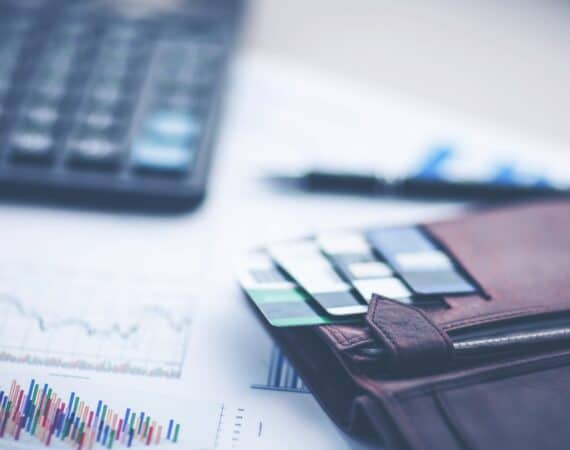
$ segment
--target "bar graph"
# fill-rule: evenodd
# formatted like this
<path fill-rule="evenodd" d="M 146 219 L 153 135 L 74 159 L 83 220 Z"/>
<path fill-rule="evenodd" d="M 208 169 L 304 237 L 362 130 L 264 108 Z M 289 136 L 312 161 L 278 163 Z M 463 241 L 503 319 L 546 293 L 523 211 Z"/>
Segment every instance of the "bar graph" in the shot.
<path fill-rule="evenodd" d="M 250 385 L 254 389 L 299 393 L 308 393 L 310 392 L 297 373 L 278 347 L 274 346 L 271 352 L 266 382 L 263 384 L 256 384 Z"/>
<path fill-rule="evenodd" d="M 122 415 L 102 401 L 98 401 L 96 407 L 92 407 L 72 391 L 66 401 L 61 397 L 47 384 L 40 385 L 32 379 L 27 390 L 14 380 L 11 385 L 9 391 L 0 390 L 0 439 L 11 438 L 15 441 L 19 441 L 27 435 L 29 440 L 35 440 L 47 447 L 58 441 L 78 450 L 90 450 L 97 446 L 112 448 L 116 446 L 132 447 L 138 443 L 145 446 L 158 445 L 164 442 L 177 443 L 180 438 L 180 424 L 171 419 L 167 424 L 161 424 L 142 411 L 138 413 L 128 407 Z"/>
<path fill-rule="evenodd" d="M 185 290 L 181 281 L 139 275 L 96 272 L 65 267 L 49 267 L 15 263 L 5 264 L 0 263 L 0 361 L 62 368 L 176 378 L 180 377 L 192 323 L 191 309 L 193 294 Z"/>
<path fill-rule="evenodd" d="M 150 447 L 158 449 L 179 448 L 186 450 L 203 450 L 256 449 L 264 436 L 264 428 L 261 416 L 256 416 L 251 407 L 244 404 L 216 402 L 204 397 L 188 397 L 182 393 L 164 393 L 133 389 L 127 386 L 116 387 L 89 382 L 71 383 L 56 381 L 49 384 L 33 379 L 23 382 L 3 377 L 0 383 L 0 449 L 23 450 L 46 447 L 59 449 L 94 450 L 100 449 Z"/>

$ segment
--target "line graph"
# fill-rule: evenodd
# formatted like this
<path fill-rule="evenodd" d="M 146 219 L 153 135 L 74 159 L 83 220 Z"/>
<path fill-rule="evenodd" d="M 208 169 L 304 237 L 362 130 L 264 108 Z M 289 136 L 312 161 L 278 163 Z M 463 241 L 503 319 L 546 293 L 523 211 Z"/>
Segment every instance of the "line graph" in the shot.
<path fill-rule="evenodd" d="M 72 268 L 31 266 L 27 264 L 0 264 L 0 360 L 30 364 L 155 376 L 180 377 L 185 350 L 192 323 L 190 307 L 193 294 L 183 290 L 181 281 L 154 276 L 94 272 Z"/>
<path fill-rule="evenodd" d="M 48 332 L 54 329 L 77 326 L 83 329 L 87 335 L 108 337 L 115 335 L 123 339 L 128 339 L 141 330 L 138 324 L 132 325 L 129 329 L 122 331 L 117 323 L 105 329 L 99 329 L 92 327 L 88 321 L 78 318 L 74 318 L 64 319 L 50 323 L 46 323 L 46 320 L 38 314 L 31 311 L 26 311 L 24 305 L 16 298 L 0 294 L 0 304 L 10 305 L 24 318 L 34 319 L 37 323 L 38 328 L 44 332 Z M 171 328 L 177 332 L 183 331 L 183 328 L 191 322 L 189 318 L 184 318 L 179 321 L 175 321 L 171 316 L 169 311 L 157 306 L 144 306 L 141 311 L 154 315 L 158 318 L 163 318 Z"/>

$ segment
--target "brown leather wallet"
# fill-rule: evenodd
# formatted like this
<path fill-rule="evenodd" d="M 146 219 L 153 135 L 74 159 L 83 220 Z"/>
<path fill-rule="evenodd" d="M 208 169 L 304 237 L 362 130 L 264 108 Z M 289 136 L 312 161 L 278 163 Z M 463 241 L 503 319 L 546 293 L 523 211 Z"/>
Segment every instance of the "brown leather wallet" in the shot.
<path fill-rule="evenodd" d="M 570 323 L 570 201 L 559 201 L 529 204 L 472 213 L 459 219 L 422 225 L 425 231 L 454 257 L 461 267 L 480 287 L 480 294 L 445 297 L 445 304 L 438 308 L 420 309 L 377 296 L 371 301 L 366 320 L 361 324 L 290 328 L 270 328 L 271 332 L 322 406 L 342 429 L 354 434 L 371 434 L 392 450 L 498 450 L 561 450 L 570 448 L 570 427 L 567 422 L 570 409 L 570 344 L 545 344 L 533 352 L 515 352 L 502 349 L 466 356 L 457 354 L 451 342 L 467 336 L 492 335 L 501 331 L 530 324 Z M 383 359 L 378 359 L 378 349 L 382 349 Z"/>

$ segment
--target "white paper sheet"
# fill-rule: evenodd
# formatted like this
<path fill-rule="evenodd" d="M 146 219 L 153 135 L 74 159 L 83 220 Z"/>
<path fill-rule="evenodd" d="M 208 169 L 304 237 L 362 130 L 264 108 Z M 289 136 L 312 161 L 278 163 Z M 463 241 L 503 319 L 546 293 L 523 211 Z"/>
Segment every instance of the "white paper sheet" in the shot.
<path fill-rule="evenodd" d="M 483 132 L 480 125 L 388 95 L 360 91 L 356 86 L 250 55 L 240 60 L 231 85 L 229 103 L 206 204 L 194 214 L 170 217 L 64 210 L 8 205 L 0 207 L 0 385 L 4 390 L 14 378 L 26 386 L 32 376 L 40 383 L 51 383 L 63 397 L 73 390 L 91 403 L 103 398 L 120 411 L 128 405 L 166 421 L 173 415 L 181 423 L 180 448 L 314 449 L 359 448 L 363 445 L 340 433 L 298 381 L 282 384 L 291 389 L 267 389 L 268 377 L 275 354 L 271 342 L 253 314 L 235 280 L 236 265 L 247 250 L 271 241 L 332 229 L 377 224 L 408 223 L 456 214 L 462 205 L 277 192 L 261 178 L 271 170 L 308 164 L 325 159 L 337 165 L 370 165 L 371 161 L 389 172 L 410 164 L 414 151 L 442 138 L 459 142 L 508 142 L 522 154 L 534 146 L 528 139 L 503 136 L 495 130 Z M 220 405 L 227 405 L 230 416 L 243 407 L 247 421 L 239 441 L 234 440 L 235 422 L 219 435 Z M 11 449 L 11 441 L 3 439 L 0 445 Z M 560 170 L 560 164 L 549 164 L 549 170 Z"/>

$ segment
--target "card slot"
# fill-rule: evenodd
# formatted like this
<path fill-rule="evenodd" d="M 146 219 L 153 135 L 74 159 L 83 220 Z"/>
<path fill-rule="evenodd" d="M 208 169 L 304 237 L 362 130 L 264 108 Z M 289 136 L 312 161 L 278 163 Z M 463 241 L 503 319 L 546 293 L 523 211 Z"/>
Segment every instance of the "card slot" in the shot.
<path fill-rule="evenodd" d="M 453 295 L 461 295 L 477 293 L 477 285 L 470 282 L 469 277 L 455 262 L 451 254 L 447 252 L 420 227 L 411 227 L 383 228 L 371 229 L 365 233 L 371 246 L 377 254 L 388 262 L 392 268 L 416 296 Z"/>
<path fill-rule="evenodd" d="M 466 334 L 458 333 L 449 334 L 428 319 L 426 310 L 402 305 L 396 301 L 376 297 L 366 319 L 370 327 L 360 332 L 371 339 L 360 339 L 365 344 L 357 350 L 359 357 L 371 359 L 376 358 L 376 366 L 386 373 L 417 373 L 425 371 L 438 372 L 454 367 L 472 367 L 478 364 L 491 362 L 500 357 L 510 357 L 527 354 L 539 355 L 558 349 L 568 348 L 570 341 L 570 320 L 557 317 L 523 323 L 501 324 Z M 425 358 L 429 359 L 429 364 L 425 365 Z M 436 353 L 439 357 L 429 356 Z M 339 341 L 337 345 L 345 345 Z"/>
<path fill-rule="evenodd" d="M 569 201 L 552 201 L 541 203 L 479 212 L 456 219 L 422 226 L 429 236 L 456 261 L 457 265 L 480 290 L 477 294 L 458 297 L 446 295 L 445 300 L 450 306 L 449 310 L 435 312 L 430 317 L 444 329 L 451 332 L 500 323 L 518 319 L 539 319 L 545 315 L 570 313 L 570 278 L 567 274 L 570 250 L 570 217 L 568 213 Z"/>
<path fill-rule="evenodd" d="M 557 328 L 570 327 L 570 314 L 564 314 L 561 316 L 558 314 L 550 314 L 552 315 L 533 316 L 497 322 L 473 328 L 461 329 L 455 330 L 448 332 L 453 338 L 461 340 L 470 339 L 490 338 L 503 335 L 509 333 L 535 332 L 544 330 Z"/>
<path fill-rule="evenodd" d="M 446 272 L 453 275 L 457 278 L 456 284 L 457 282 L 456 292 L 464 295 L 475 294 L 486 300 L 490 300 L 491 297 L 479 280 L 470 272 L 464 262 L 445 241 L 441 240 L 433 234 L 429 226 L 420 226 L 425 236 L 441 251 L 450 257 L 453 262 L 453 269 Z M 445 272 L 443 269 L 441 272 Z"/>

